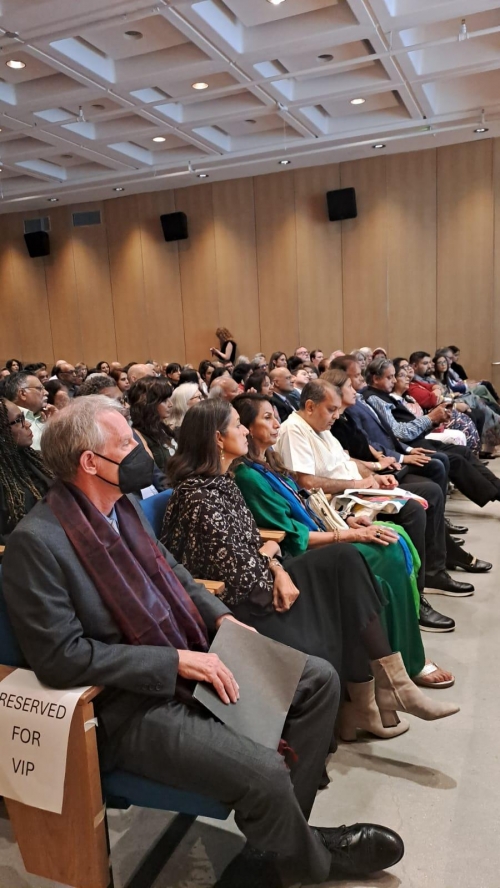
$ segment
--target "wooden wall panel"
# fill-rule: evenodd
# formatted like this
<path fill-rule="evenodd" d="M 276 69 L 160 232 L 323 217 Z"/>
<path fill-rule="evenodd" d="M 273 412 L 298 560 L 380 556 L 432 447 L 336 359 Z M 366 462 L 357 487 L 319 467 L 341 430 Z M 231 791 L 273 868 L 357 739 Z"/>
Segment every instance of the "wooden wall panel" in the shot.
<path fill-rule="evenodd" d="M 82 360 L 92 367 L 99 360 L 117 361 L 115 326 L 110 280 L 106 220 L 103 202 L 83 205 L 87 210 L 101 210 L 103 225 L 73 228 L 72 239 L 83 352 L 81 356 L 65 356 L 69 360 L 75 361 Z M 83 208 L 79 206 L 71 209 L 78 211 Z"/>
<path fill-rule="evenodd" d="M 26 357 L 23 353 L 16 302 L 16 290 L 12 276 L 11 255 L 13 248 L 14 226 L 14 215 L 0 215 L 0 301 L 2 320 L 0 327 L 0 368 L 4 366 L 6 361 L 13 357 L 23 361 Z M 20 226 L 22 224 L 18 216 Z"/>
<path fill-rule="evenodd" d="M 297 274 L 299 329 L 299 340 L 310 349 L 319 348 L 328 354 L 335 348 L 341 348 L 343 343 L 342 255 L 341 223 L 328 221 L 326 202 L 326 192 L 340 187 L 340 171 L 338 163 L 311 168 L 300 169 L 294 172 L 296 229 L 297 245 Z"/>
<path fill-rule="evenodd" d="M 50 256 L 44 259 L 48 304 L 54 356 L 55 360 L 64 359 L 75 362 L 82 360 L 83 350 L 82 333 L 72 239 L 72 229 L 71 208 L 64 206 L 50 211 L 51 228 L 50 235 Z"/>
<path fill-rule="evenodd" d="M 9 254 L 11 277 L 14 293 L 19 330 L 21 353 L 23 362 L 41 360 L 51 363 L 54 359 L 46 286 L 44 262 L 43 258 L 29 258 L 24 239 L 21 213 L 14 216 L 13 236 L 10 242 Z"/>
<path fill-rule="evenodd" d="M 436 150 L 428 150 L 396 155 L 386 157 L 388 226 L 387 251 L 388 275 L 388 337 L 386 347 L 392 356 L 409 356 L 412 351 L 419 349 L 435 352 L 436 342 Z"/>
<path fill-rule="evenodd" d="M 494 281 L 493 302 L 492 347 L 491 357 L 492 365 L 487 376 L 493 383 L 497 391 L 500 384 L 500 365 L 495 365 L 495 362 L 500 362 L 500 139 L 495 139 L 493 143 L 493 185 L 494 207 L 494 243 L 493 247 L 494 257 Z M 464 351 L 464 361 L 468 360 L 466 352 L 466 340 L 461 344 Z M 466 372 L 471 372 L 465 362 Z"/>
<path fill-rule="evenodd" d="M 219 314 L 221 325 L 227 327 L 233 334 L 238 344 L 238 352 L 251 358 L 258 349 L 260 341 L 260 320 L 256 248 L 253 179 L 248 178 L 235 181 L 218 182 L 213 185 L 213 197 Z"/>
<path fill-rule="evenodd" d="M 296 232 L 295 223 L 294 178 L 290 171 L 254 178 L 255 195 L 257 259 L 258 265 L 261 342 L 261 350 L 268 356 L 275 350 L 282 350 L 291 355 L 299 343 Z"/>
<path fill-rule="evenodd" d="M 143 265 L 140 228 L 138 224 L 138 197 L 133 195 L 108 201 L 106 205 L 106 225 L 108 236 L 109 263 L 115 327 L 116 343 L 118 358 L 123 364 L 133 360 L 139 363 L 145 362 L 149 358 L 148 319 L 145 305 Z"/>
<path fill-rule="evenodd" d="M 144 286 L 144 302 L 147 320 L 148 350 L 148 357 L 153 357 L 162 363 L 174 361 L 186 362 L 183 311 L 179 267 L 178 246 L 176 242 L 165 243 L 160 221 L 161 214 L 175 212 L 174 191 L 167 191 L 138 195 L 138 202 Z"/>
<path fill-rule="evenodd" d="M 341 164 L 341 187 L 356 187 L 358 218 L 342 223 L 343 292 L 344 306 L 344 349 L 348 351 L 368 345 L 373 347 L 384 346 L 388 340 L 387 293 L 387 260 L 386 157 L 374 157 L 369 159 Z"/>
<path fill-rule="evenodd" d="M 220 323 L 217 293 L 217 284 L 212 189 L 210 183 L 202 186 L 190 186 L 175 192 L 175 200 L 176 210 L 186 212 L 189 222 L 189 239 L 179 242 L 180 272 L 187 360 L 196 367 L 203 358 L 210 358 L 210 347 L 218 345 L 214 332 Z"/>
<path fill-rule="evenodd" d="M 488 378 L 491 369 L 493 300 L 493 185 L 492 181 L 493 141 L 487 140 L 441 148 L 438 153 L 438 196 L 437 219 L 438 256 L 437 279 L 437 347 L 452 343 L 461 346 L 464 365 L 477 376 Z"/>

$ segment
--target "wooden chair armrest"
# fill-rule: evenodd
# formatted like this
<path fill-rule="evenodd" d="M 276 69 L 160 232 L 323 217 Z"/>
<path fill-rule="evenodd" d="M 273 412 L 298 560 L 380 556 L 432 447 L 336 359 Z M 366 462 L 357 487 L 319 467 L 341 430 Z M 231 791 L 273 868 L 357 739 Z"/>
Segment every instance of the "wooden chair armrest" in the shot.
<path fill-rule="evenodd" d="M 259 533 L 263 542 L 273 541 L 274 542 L 281 543 L 284 539 L 286 535 L 284 531 L 267 529 L 259 528 Z"/>
<path fill-rule="evenodd" d="M 91 702 L 104 688 L 97 686 L 92 686 L 80 696 L 77 706 L 83 706 Z M 10 674 L 15 671 L 15 667 L 11 667 L 3 665 L 0 665 L 0 681 L 7 677 Z"/>
<path fill-rule="evenodd" d="M 198 579 L 195 581 L 205 586 L 206 589 L 212 594 L 219 596 L 224 592 L 225 588 L 225 583 L 221 581 L 214 581 L 202 579 Z"/>

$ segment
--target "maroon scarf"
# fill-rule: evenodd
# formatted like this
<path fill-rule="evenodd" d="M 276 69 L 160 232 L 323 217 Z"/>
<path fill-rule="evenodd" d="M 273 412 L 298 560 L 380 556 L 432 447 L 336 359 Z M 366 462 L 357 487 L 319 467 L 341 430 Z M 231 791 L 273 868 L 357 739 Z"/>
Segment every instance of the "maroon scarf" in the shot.
<path fill-rule="evenodd" d="M 155 544 L 146 532 L 132 503 L 124 496 L 115 505 L 120 531 L 118 536 L 104 516 L 76 486 L 57 481 L 47 493 L 46 500 L 55 516 L 60 522 L 80 562 L 93 582 L 100 596 L 128 643 L 138 645 L 171 646 L 177 649 L 208 651 L 207 632 L 200 613 Z"/>

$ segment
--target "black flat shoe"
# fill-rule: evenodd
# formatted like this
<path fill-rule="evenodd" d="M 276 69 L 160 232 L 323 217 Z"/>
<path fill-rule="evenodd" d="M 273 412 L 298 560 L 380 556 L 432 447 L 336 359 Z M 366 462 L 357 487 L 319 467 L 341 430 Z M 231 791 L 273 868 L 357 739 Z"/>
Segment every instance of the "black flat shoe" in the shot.
<path fill-rule="evenodd" d="M 454 631 L 455 627 L 455 621 L 451 618 L 441 614 L 432 608 L 427 599 L 421 596 L 420 603 L 420 608 L 419 625 L 421 630 L 441 633 Z"/>
<path fill-rule="evenodd" d="M 471 561 L 472 562 L 455 564 L 447 563 L 447 570 L 462 570 L 471 573 L 485 573 L 490 571 L 493 565 L 491 563 L 476 558 Z"/>
<path fill-rule="evenodd" d="M 316 828 L 315 832 L 319 834 L 323 842 L 332 855 L 330 878 L 335 878 L 347 876 L 367 876 L 393 866 L 401 860 L 404 854 L 404 843 L 398 834 L 391 830 L 382 826 L 366 823 L 358 823 L 348 827 L 344 826 L 337 828 Z"/>
<path fill-rule="evenodd" d="M 473 585 L 468 583 L 463 583 L 456 581 L 444 570 L 443 570 L 432 576 L 426 576 L 425 581 L 425 587 L 435 594 L 449 595 L 451 597 L 468 597 L 474 594 L 475 589 Z"/>
<path fill-rule="evenodd" d="M 459 525 L 455 525 L 450 522 L 449 519 L 445 518 L 445 524 L 450 534 L 455 535 L 462 535 L 468 533 L 468 528 L 464 526 Z"/>

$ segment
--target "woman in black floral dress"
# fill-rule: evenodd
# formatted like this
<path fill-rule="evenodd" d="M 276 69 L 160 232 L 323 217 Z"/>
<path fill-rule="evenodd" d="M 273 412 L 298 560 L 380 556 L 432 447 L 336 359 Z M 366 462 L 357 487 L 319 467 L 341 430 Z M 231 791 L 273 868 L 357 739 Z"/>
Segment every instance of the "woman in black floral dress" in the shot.
<path fill-rule="evenodd" d="M 181 427 L 177 454 L 169 461 L 168 472 L 175 489 L 167 508 L 161 541 L 193 575 L 225 582 L 223 599 L 239 620 L 253 626 L 263 634 L 310 654 L 327 659 L 337 670 L 344 681 L 367 685 L 371 679 L 371 667 L 401 655 L 393 654 L 378 615 L 385 604 L 383 593 L 360 553 L 352 546 L 342 543 L 311 550 L 299 556 L 278 560 L 279 546 L 274 542 L 263 543 L 253 517 L 235 483 L 227 472 L 232 462 L 247 452 L 247 429 L 242 426 L 236 411 L 227 401 L 216 399 L 199 403 L 188 412 Z M 405 705 L 396 700 L 394 706 L 429 719 L 452 714 L 444 704 L 435 704 L 423 695 L 406 675 L 412 701 L 404 691 Z M 384 712 L 378 736 L 390 736 L 408 729 L 408 723 L 399 723 L 396 714 Z"/>

